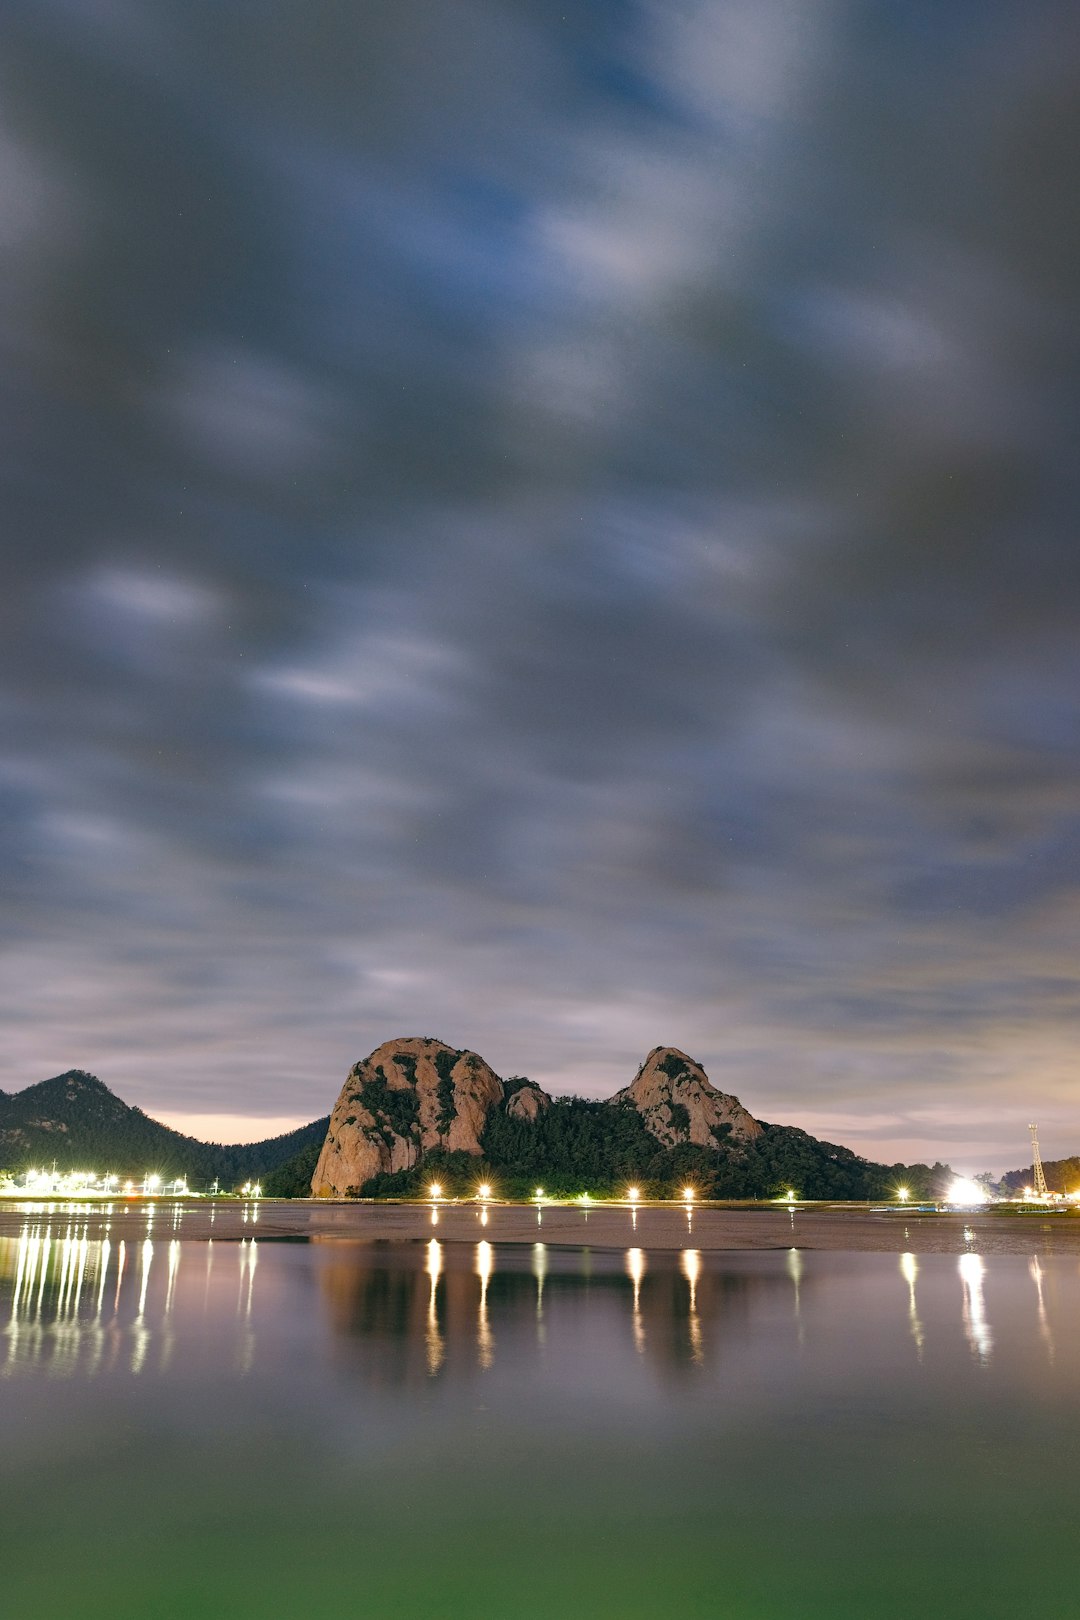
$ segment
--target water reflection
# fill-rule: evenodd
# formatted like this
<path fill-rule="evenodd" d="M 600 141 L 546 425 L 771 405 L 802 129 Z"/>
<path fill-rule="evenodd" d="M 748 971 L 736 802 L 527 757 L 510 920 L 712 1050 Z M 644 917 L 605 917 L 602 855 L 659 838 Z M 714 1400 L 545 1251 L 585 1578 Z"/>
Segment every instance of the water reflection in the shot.
<path fill-rule="evenodd" d="M 436 1240 L 432 1239 L 428 1244 L 426 1269 L 430 1280 L 430 1289 L 426 1332 L 427 1368 L 429 1375 L 434 1376 L 439 1370 L 444 1360 L 445 1350 L 438 1319 L 438 1283 L 442 1268 L 442 1247 Z"/>
<path fill-rule="evenodd" d="M 241 1371 L 247 1372 L 253 1363 L 255 1342 L 251 1322 L 255 1276 L 258 1253 L 256 1241 L 252 1238 L 239 1242 L 239 1267 L 240 1279 L 237 1312 L 242 1321 L 242 1330 L 237 1349 L 237 1363 Z"/>
<path fill-rule="evenodd" d="M 973 1353 L 980 1362 L 984 1364 L 989 1362 L 993 1346 L 993 1340 L 986 1314 L 983 1290 L 985 1266 L 981 1257 L 974 1253 L 966 1253 L 959 1257 L 958 1265 L 963 1289 L 963 1303 L 962 1314 L 965 1333 Z"/>
<path fill-rule="evenodd" d="M 481 1240 L 476 1247 L 476 1272 L 480 1280 L 480 1295 L 477 1325 L 477 1353 L 480 1366 L 486 1370 L 493 1364 L 494 1342 L 488 1318 L 488 1285 L 494 1269 L 494 1252 L 490 1243 Z"/>
<path fill-rule="evenodd" d="M 798 1342 L 801 1346 L 804 1342 L 804 1333 L 801 1309 L 801 1289 L 804 1267 L 802 1255 L 798 1248 L 792 1246 L 787 1253 L 787 1270 L 792 1282 L 794 1291 L 794 1313 Z"/>
<path fill-rule="evenodd" d="M 645 1337 L 641 1314 L 641 1287 L 645 1272 L 645 1253 L 639 1248 L 633 1248 L 627 1251 L 626 1260 L 626 1269 L 633 1286 L 632 1320 L 634 1344 L 639 1353 L 644 1351 Z"/>
<path fill-rule="evenodd" d="M 58 1221 L 56 1209 L 45 1209 L 43 1219 L 26 1221 L 17 1238 L 0 1236 L 0 1305 L 6 1317 L 0 1340 L 0 1374 L 9 1375 L 29 1367 L 45 1367 L 53 1376 L 85 1375 L 119 1369 L 138 1376 L 148 1367 L 152 1350 L 159 1370 L 169 1368 L 176 1338 L 174 1318 L 182 1313 L 182 1281 L 186 1255 L 190 1267 L 202 1246 L 206 1254 L 203 1308 L 208 1307 L 213 1246 L 185 1245 L 176 1237 L 156 1242 L 148 1234 L 139 1244 L 132 1264 L 126 1241 L 113 1242 L 103 1211 L 81 1220 Z M 246 1320 L 251 1317 L 257 1248 L 253 1238 L 239 1245 L 242 1271 L 241 1311 Z M 249 1366 L 254 1339 L 249 1331 L 246 1356 Z"/>
<path fill-rule="evenodd" d="M 524 1351 L 523 1336 L 558 1353 L 570 1351 L 594 1330 L 612 1334 L 611 1354 L 623 1346 L 666 1375 L 686 1376 L 705 1365 L 709 1352 L 721 1354 L 725 1341 L 738 1338 L 757 1313 L 790 1319 L 791 1261 L 758 1256 L 729 1270 L 696 1249 L 648 1255 L 637 1246 L 621 1252 L 530 1245 L 497 1247 L 486 1240 L 468 1245 L 431 1240 L 421 1246 L 386 1243 L 326 1244 L 317 1275 L 335 1338 L 347 1365 L 362 1368 L 364 1381 L 377 1386 L 426 1383 L 436 1376 L 458 1379 L 513 1366 Z"/>
<path fill-rule="evenodd" d="M 333 1358 L 374 1384 L 397 1385 L 505 1374 L 540 1345 L 552 1367 L 560 1357 L 595 1354 L 603 1367 L 622 1365 L 668 1379 L 688 1379 L 715 1365 L 759 1327 L 764 1344 L 800 1344 L 810 1356 L 830 1326 L 821 1295 L 823 1279 L 863 1268 L 879 1291 L 867 1312 L 892 1318 L 897 1336 L 923 1362 L 929 1348 L 955 1339 L 981 1367 L 998 1360 L 1018 1333 L 1037 1348 L 1041 1363 L 1063 1359 L 1071 1337 L 1054 1314 L 1066 1308 L 1050 1284 L 1054 1259 L 916 1256 L 822 1256 L 795 1249 L 769 1254 L 710 1253 L 689 1245 L 676 1251 L 612 1250 L 535 1243 L 495 1246 L 470 1223 L 475 1242 L 329 1242 L 289 1248 L 297 1262 L 293 1275 L 322 1300 Z M 184 1334 L 221 1335 L 220 1365 L 245 1372 L 254 1366 L 258 1326 L 258 1276 L 270 1251 L 256 1242 L 251 1220 L 239 1242 L 184 1242 L 168 1211 L 157 1211 L 154 1237 L 143 1214 L 128 1223 L 53 1211 L 28 1214 L 17 1236 L 0 1238 L 0 1374 L 38 1366 L 57 1376 L 110 1372 L 145 1379 L 185 1365 Z M 271 1269 L 264 1312 L 271 1309 L 277 1269 Z"/>
<path fill-rule="evenodd" d="M 683 1250 L 681 1257 L 682 1270 L 689 1284 L 689 1329 L 692 1359 L 699 1363 L 702 1359 L 702 1332 L 697 1306 L 697 1287 L 701 1272 L 701 1258 L 698 1250 Z"/>
<path fill-rule="evenodd" d="M 908 1252 L 900 1256 L 900 1270 L 908 1286 L 908 1317 L 911 1334 L 914 1340 L 918 1359 L 922 1360 L 924 1341 L 923 1326 L 918 1314 L 916 1298 L 916 1283 L 918 1275 L 918 1267 L 915 1254 Z"/>
<path fill-rule="evenodd" d="M 533 1245 L 532 1256 L 532 1270 L 536 1283 L 536 1317 L 538 1342 L 543 1343 L 544 1337 L 543 1314 L 543 1296 L 544 1284 L 547 1273 L 547 1247 L 541 1242 L 537 1242 Z"/>
<path fill-rule="evenodd" d="M 1049 1362 L 1053 1363 L 1055 1352 L 1054 1340 L 1047 1313 L 1043 1289 L 1044 1273 L 1040 1259 L 1036 1256 L 1030 1260 L 1029 1271 L 1036 1288 L 1038 1318 L 1040 1335 L 1046 1345 Z"/>

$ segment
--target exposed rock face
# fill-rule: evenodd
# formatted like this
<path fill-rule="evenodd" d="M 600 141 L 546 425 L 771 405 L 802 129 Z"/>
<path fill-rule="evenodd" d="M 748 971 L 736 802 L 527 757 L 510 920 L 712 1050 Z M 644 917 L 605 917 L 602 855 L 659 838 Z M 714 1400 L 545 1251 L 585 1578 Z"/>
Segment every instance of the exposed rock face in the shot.
<path fill-rule="evenodd" d="M 688 1142 L 716 1149 L 730 1141 L 748 1141 L 762 1134 L 762 1127 L 734 1096 L 718 1091 L 709 1081 L 702 1067 L 676 1048 L 659 1047 L 650 1052 L 631 1085 L 617 1093 L 611 1102 L 632 1105 L 641 1113 L 647 1129 L 666 1147 Z"/>
<path fill-rule="evenodd" d="M 480 1154 L 480 1139 L 489 1109 L 503 1101 L 503 1082 L 476 1053 L 456 1050 L 433 1039 L 409 1038 L 387 1041 L 351 1070 L 332 1113 L 326 1139 L 311 1183 L 315 1197 L 333 1197 L 357 1192 L 374 1174 L 412 1168 L 426 1151 L 436 1148 Z"/>
<path fill-rule="evenodd" d="M 506 1103 L 506 1111 L 511 1117 L 531 1121 L 536 1119 L 539 1114 L 549 1108 L 552 1103 L 552 1098 L 537 1085 L 531 1082 L 527 1082 L 514 1091 Z"/>

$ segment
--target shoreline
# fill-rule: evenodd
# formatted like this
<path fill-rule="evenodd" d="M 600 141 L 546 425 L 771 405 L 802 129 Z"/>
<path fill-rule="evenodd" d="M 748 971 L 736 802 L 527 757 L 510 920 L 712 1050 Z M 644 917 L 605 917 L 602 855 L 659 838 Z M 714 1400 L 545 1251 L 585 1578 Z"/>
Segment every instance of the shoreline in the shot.
<path fill-rule="evenodd" d="M 999 1213 L 993 1209 L 965 1212 L 883 1209 L 833 1204 L 785 1206 L 636 1204 L 544 1204 L 407 1203 L 307 1200 L 172 1199 L 158 1197 L 104 1200 L 0 1199 L 0 1237 L 16 1238 L 29 1228 L 46 1228 L 56 1237 L 145 1241 L 146 1237 L 194 1242 L 293 1241 L 327 1243 L 428 1242 L 546 1245 L 616 1250 L 671 1251 L 694 1249 L 702 1251 L 791 1249 L 893 1253 L 1080 1254 L 1080 1215 L 1053 1212 Z"/>

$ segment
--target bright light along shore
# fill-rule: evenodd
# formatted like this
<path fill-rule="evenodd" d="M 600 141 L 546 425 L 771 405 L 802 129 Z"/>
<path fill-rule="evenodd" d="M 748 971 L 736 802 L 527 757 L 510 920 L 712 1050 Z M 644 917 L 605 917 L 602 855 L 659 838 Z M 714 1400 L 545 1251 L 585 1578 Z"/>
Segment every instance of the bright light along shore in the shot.
<path fill-rule="evenodd" d="M 967 1178 L 956 1178 L 951 1185 L 944 1200 L 950 1208 L 964 1208 L 979 1207 L 989 1202 L 989 1196 L 985 1188 L 979 1183 Z"/>

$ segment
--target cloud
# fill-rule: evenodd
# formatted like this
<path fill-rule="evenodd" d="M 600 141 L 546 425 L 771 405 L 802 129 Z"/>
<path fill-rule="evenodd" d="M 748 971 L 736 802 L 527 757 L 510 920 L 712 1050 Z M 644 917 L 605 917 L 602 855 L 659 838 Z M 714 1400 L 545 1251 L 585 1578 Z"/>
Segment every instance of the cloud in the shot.
<path fill-rule="evenodd" d="M 871 25 L 852 8 L 679 3 L 567 12 L 541 4 L 274 5 L 259 29 L 203 0 L 141 12 L 26 1 L 5 18 L 0 327 L 9 446 L 4 465 L 5 587 L 0 603 L 5 999 L 5 1090 L 73 1064 L 94 1068 L 147 1109 L 289 1117 L 324 1111 L 350 1061 L 397 1031 L 439 1034 L 561 1090 L 614 1091 L 657 1040 L 683 1044 L 765 1118 L 865 1120 L 868 1146 L 971 1141 L 1012 1163 L 1012 1106 L 1068 1121 L 1077 888 L 1075 461 L 1075 235 L 1069 223 L 1075 126 L 1063 10 L 1053 4 Z"/>

